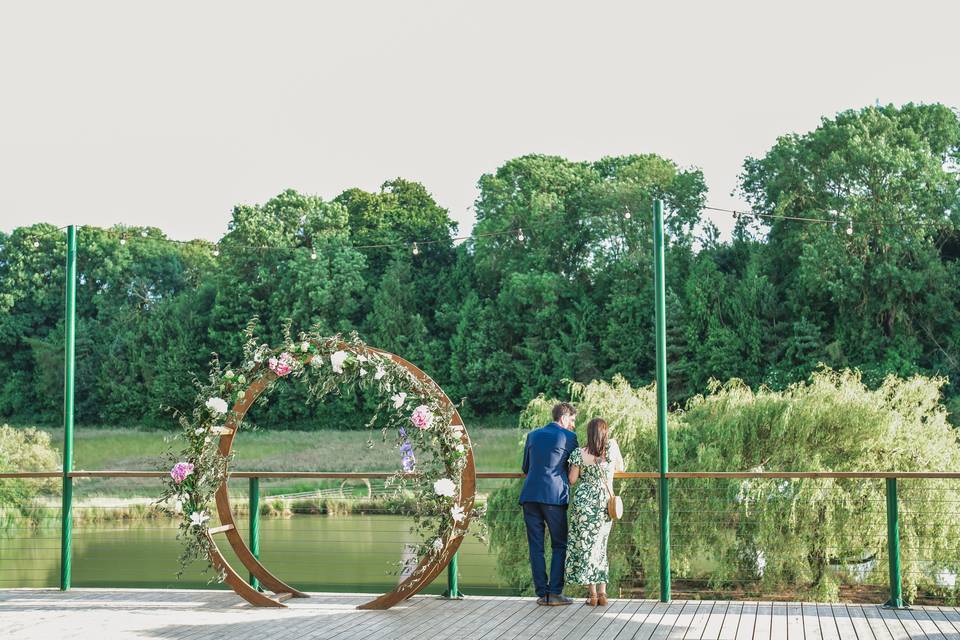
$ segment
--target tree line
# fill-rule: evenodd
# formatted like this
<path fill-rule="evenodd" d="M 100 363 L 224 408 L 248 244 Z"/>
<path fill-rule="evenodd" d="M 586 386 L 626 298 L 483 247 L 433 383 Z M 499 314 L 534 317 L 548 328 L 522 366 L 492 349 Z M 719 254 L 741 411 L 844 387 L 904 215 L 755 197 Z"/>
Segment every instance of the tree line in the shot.
<path fill-rule="evenodd" d="M 944 105 L 906 105 L 850 110 L 825 119 L 811 133 L 782 135 L 763 157 L 745 159 L 738 189 L 756 215 L 740 215 L 727 242 L 706 214 L 707 192 L 702 172 L 656 155 L 629 155 L 582 163 L 540 154 L 514 158 L 479 179 L 475 226 L 469 241 L 454 242 L 457 226 L 424 185 L 400 178 L 385 182 L 376 193 L 352 188 L 331 199 L 287 191 L 262 204 L 236 206 L 221 241 L 171 242 L 155 227 L 80 228 L 78 245 L 77 420 L 86 424 L 171 426 L 167 407 L 189 408 L 213 351 L 225 362 L 239 358 L 246 322 L 257 316 L 263 341 L 277 343 L 288 318 L 295 330 L 316 325 L 328 333 L 357 331 L 368 343 L 397 353 L 425 369 L 472 416 L 516 413 L 538 394 L 562 395 L 567 380 L 586 382 L 620 375 L 637 387 L 655 378 L 651 201 L 665 200 L 669 400 L 677 406 L 705 390 L 711 378 L 779 389 L 809 376 L 819 365 L 859 368 L 864 382 L 877 388 L 886 374 L 932 373 L 956 381 L 960 368 L 960 116 Z M 65 243 L 62 232 L 41 223 L 0 234 L 0 415 L 13 422 L 56 424 L 62 420 Z M 354 398 L 322 411 L 304 404 L 302 391 L 289 384 L 261 420 L 277 428 L 362 427 Z M 960 409 L 955 383 L 944 388 L 948 406 Z"/>

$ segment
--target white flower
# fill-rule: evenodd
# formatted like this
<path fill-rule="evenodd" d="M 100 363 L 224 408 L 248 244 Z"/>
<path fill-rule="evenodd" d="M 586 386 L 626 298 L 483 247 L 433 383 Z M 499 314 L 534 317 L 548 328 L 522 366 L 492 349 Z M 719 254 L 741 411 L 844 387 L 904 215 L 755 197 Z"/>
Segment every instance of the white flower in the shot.
<path fill-rule="evenodd" d="M 396 410 L 402 407 L 406 399 L 407 394 L 404 392 L 400 392 L 394 395 L 390 398 L 393 400 L 393 405 Z"/>
<path fill-rule="evenodd" d="M 331 364 L 332 368 L 335 373 L 343 373 L 343 363 L 347 358 L 349 354 L 346 352 L 341 350 L 334 353 L 330 356 Z"/>
<path fill-rule="evenodd" d="M 455 493 L 456 487 L 452 480 L 445 478 L 435 481 L 434 490 L 436 494 L 442 496 L 453 497 Z"/>
<path fill-rule="evenodd" d="M 361 377 L 367 375 L 367 370 L 361 368 L 359 376 L 360 375 Z"/>
<path fill-rule="evenodd" d="M 363 363 L 367 362 L 368 358 L 364 355 L 361 354 L 357 356 L 358 362 Z"/>
<path fill-rule="evenodd" d="M 204 443 L 207 444 L 211 442 L 211 438 L 210 436 L 206 436 L 204 439 Z"/>
<path fill-rule="evenodd" d="M 191 523 L 190 526 L 202 526 L 208 519 L 209 521 L 209 516 L 204 512 L 196 512 L 196 511 L 190 514 Z"/>
<path fill-rule="evenodd" d="M 300 346 L 301 351 L 304 352 L 308 352 L 309 350 L 309 344 L 307 341 L 303 341 Z"/>
<path fill-rule="evenodd" d="M 384 377 L 385 373 L 386 375 L 386 370 L 384 369 L 382 365 L 378 365 L 377 370 L 374 376 L 374 380 L 379 380 Z"/>
<path fill-rule="evenodd" d="M 195 435 L 200 435 L 205 432 L 206 429 L 204 427 L 200 427 L 194 430 Z"/>
<path fill-rule="evenodd" d="M 451 423 L 450 428 L 454 435 L 459 436 L 463 434 L 464 430 L 463 425 Z"/>
<path fill-rule="evenodd" d="M 227 412 L 228 408 L 226 401 L 218 397 L 212 397 L 206 401 L 205 405 L 213 414 L 224 414 Z"/>
<path fill-rule="evenodd" d="M 434 550 L 438 552 L 442 550 L 444 545 L 444 544 L 441 538 L 436 538 L 433 542 L 432 546 Z"/>
<path fill-rule="evenodd" d="M 233 378 L 234 376 L 234 372 L 231 370 L 227 370 L 224 375 L 226 379 L 227 378 Z"/>
<path fill-rule="evenodd" d="M 461 443 L 457 443 L 456 447 L 455 445 L 455 450 L 459 453 L 464 453 L 465 451 L 465 446 Z"/>
<path fill-rule="evenodd" d="M 182 513 L 183 504 L 183 500 L 177 499 L 174 504 L 174 509 L 175 513 Z"/>
<path fill-rule="evenodd" d="M 465 517 L 464 511 L 462 506 L 458 505 L 454 505 L 450 510 L 452 518 L 456 522 L 462 522 Z"/>
<path fill-rule="evenodd" d="M 322 359 L 318 356 L 313 356 L 310 360 L 310 365 L 314 368 L 320 368 L 322 365 Z"/>

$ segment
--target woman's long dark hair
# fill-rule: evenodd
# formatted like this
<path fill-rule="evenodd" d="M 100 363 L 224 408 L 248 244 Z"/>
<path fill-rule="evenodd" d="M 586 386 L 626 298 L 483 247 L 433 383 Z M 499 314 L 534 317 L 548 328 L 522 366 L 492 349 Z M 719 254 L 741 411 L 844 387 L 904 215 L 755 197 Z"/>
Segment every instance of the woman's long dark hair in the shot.
<path fill-rule="evenodd" d="M 599 459 L 604 459 L 608 442 L 608 425 L 606 421 L 600 418 L 594 418 L 588 423 L 587 430 L 587 449 L 589 453 Z"/>

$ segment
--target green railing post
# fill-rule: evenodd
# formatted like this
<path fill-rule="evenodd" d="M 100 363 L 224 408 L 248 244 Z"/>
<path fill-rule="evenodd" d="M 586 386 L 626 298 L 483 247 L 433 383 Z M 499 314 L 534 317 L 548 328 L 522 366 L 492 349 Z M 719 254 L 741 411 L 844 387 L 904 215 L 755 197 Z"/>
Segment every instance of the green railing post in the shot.
<path fill-rule="evenodd" d="M 901 581 L 900 550 L 898 515 L 897 478 L 886 478 L 886 502 L 889 578 L 890 598 L 884 606 L 894 608 L 903 608 Z"/>
<path fill-rule="evenodd" d="M 455 552 L 451 558 L 447 568 L 448 590 L 444 593 L 444 597 L 450 599 L 463 599 L 463 593 L 459 591 L 458 580 L 458 552 Z"/>
<path fill-rule="evenodd" d="M 69 475 L 73 470 L 74 387 L 75 359 L 76 293 L 76 229 L 73 224 L 67 227 L 67 245 L 65 279 L 65 369 L 64 404 L 64 425 L 63 478 L 61 516 L 61 544 L 60 589 L 66 592 L 71 586 L 72 512 L 72 479 Z"/>
<path fill-rule="evenodd" d="M 260 517 L 259 498 L 260 490 L 258 477 L 251 477 L 249 480 L 249 547 L 253 556 L 259 560 L 260 554 L 259 533 Z M 255 589 L 259 589 L 259 580 L 250 572 L 249 579 L 250 585 Z"/>
<path fill-rule="evenodd" d="M 653 208 L 655 294 L 656 319 L 656 379 L 659 469 L 660 476 L 658 480 L 659 496 L 660 544 L 660 602 L 669 602 L 671 598 L 670 543 L 670 509 L 668 480 L 666 476 L 668 469 L 667 400 L 666 342 L 665 319 L 665 273 L 663 218 L 663 202 L 659 199 L 654 201 Z"/>

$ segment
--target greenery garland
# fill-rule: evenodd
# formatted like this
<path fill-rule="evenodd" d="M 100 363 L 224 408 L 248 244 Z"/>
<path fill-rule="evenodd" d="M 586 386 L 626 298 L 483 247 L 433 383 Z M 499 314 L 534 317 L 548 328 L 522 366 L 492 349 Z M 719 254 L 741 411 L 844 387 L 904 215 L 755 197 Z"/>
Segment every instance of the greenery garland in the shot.
<path fill-rule="evenodd" d="M 469 439 L 462 426 L 452 424 L 454 408 L 437 384 L 423 380 L 384 354 L 365 345 L 357 335 L 325 337 L 314 329 L 292 340 L 288 323 L 284 328 L 283 346 L 272 347 L 256 340 L 254 320 L 247 327 L 241 366 L 224 368 L 214 354 L 208 381 L 198 382 L 197 401 L 190 415 L 176 412 L 186 445 L 178 454 L 169 456 L 172 467 L 157 503 L 162 510 L 180 519 L 178 538 L 186 543 L 180 558 L 178 578 L 192 561 L 205 558 L 209 563 L 214 546 L 207 532 L 214 495 L 226 478 L 229 459 L 219 453 L 217 436 L 228 421 L 240 428 L 235 406 L 252 385 L 266 383 L 255 404 L 265 404 L 275 382 L 287 377 L 306 381 L 308 403 L 353 391 L 375 391 L 381 397 L 367 426 L 381 429 L 384 441 L 392 440 L 401 453 L 401 468 L 387 480 L 387 486 L 396 486 L 414 494 L 411 531 L 422 541 L 415 545 L 415 553 L 399 563 L 399 570 L 408 576 L 428 556 L 441 554 L 450 541 L 465 534 L 471 520 L 479 525 L 474 534 L 483 539 L 483 508 L 472 508 L 468 514 L 461 503 L 462 477 L 466 464 Z M 214 579 L 223 581 L 222 571 Z"/>

